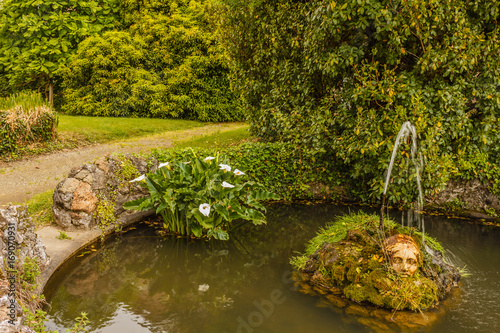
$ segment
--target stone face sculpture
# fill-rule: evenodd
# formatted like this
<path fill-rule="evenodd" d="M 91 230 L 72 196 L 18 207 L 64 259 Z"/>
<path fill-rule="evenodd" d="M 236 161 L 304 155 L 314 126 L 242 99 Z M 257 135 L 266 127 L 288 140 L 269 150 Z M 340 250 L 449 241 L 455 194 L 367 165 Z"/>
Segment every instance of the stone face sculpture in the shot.
<path fill-rule="evenodd" d="M 383 248 L 389 259 L 391 266 L 396 273 L 404 277 L 413 276 L 418 269 L 421 262 L 421 258 L 422 256 L 418 244 L 409 235 L 397 234 L 385 239 L 383 243 Z"/>
<path fill-rule="evenodd" d="M 426 243 L 420 243 L 421 233 L 388 220 L 385 221 L 384 235 L 380 232 L 378 216 L 361 214 L 343 216 L 323 229 L 310 241 L 305 253 L 291 259 L 292 264 L 296 269 L 293 275 L 297 287 L 306 294 L 323 295 L 330 304 L 342 308 L 351 308 L 351 301 L 364 306 L 371 304 L 379 308 L 416 311 L 420 312 L 426 309 L 435 308 L 457 284 L 461 278 L 458 270 L 444 261 L 439 243 L 428 236 Z"/>

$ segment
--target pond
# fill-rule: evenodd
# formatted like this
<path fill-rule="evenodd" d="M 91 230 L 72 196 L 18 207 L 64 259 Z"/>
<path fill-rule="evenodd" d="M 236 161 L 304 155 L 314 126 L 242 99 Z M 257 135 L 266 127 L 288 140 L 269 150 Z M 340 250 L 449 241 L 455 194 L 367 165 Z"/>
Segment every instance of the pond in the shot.
<path fill-rule="evenodd" d="M 361 324 L 357 317 L 326 305 L 320 297 L 300 294 L 291 280 L 289 259 L 295 252 L 304 250 L 305 243 L 324 225 L 339 215 L 352 211 L 357 212 L 361 208 L 330 205 L 294 205 L 271 205 L 268 209 L 268 225 L 237 230 L 228 242 L 204 242 L 172 237 L 158 237 L 152 228 L 140 223 L 137 228 L 71 258 L 51 279 L 44 290 L 50 306 L 47 325 L 49 329 L 63 332 L 72 326 L 80 312 L 87 312 L 90 322 L 89 332 L 180 332 L 236 332 L 240 333 L 263 332 L 372 332 L 373 328 Z M 466 266 L 470 274 L 440 307 L 439 317 L 424 332 L 495 332 L 500 321 L 500 229 L 474 224 L 466 220 L 456 220 L 434 216 L 425 216 L 425 231 L 440 241 L 447 250 L 448 260 L 460 268 Z M 400 213 L 392 212 L 394 220 L 402 221 Z"/>

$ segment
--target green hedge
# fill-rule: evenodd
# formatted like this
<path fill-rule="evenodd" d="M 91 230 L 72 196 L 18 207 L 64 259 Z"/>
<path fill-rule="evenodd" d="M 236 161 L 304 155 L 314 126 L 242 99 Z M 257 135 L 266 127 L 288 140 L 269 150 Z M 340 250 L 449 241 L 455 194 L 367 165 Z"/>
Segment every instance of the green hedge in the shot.
<path fill-rule="evenodd" d="M 38 93 L 27 92 L 23 92 L 7 98 L 0 98 L 0 156 L 15 153 L 20 146 L 52 140 L 56 134 L 57 116 Z"/>
<path fill-rule="evenodd" d="M 161 162 L 165 162 L 177 159 L 181 160 L 194 153 L 198 156 L 216 156 L 217 152 L 227 157 L 233 170 L 237 168 L 246 173 L 248 177 L 265 185 L 266 190 L 278 194 L 286 200 L 311 198 L 310 186 L 318 184 L 326 185 L 331 188 L 345 182 L 341 175 L 341 170 L 332 167 L 335 163 L 335 157 L 319 151 L 298 149 L 289 144 L 279 143 L 246 143 L 240 146 L 222 149 L 178 149 L 156 150 L 151 153 Z M 329 196 L 325 193 L 321 198 L 328 199 L 338 199 L 335 197 Z"/>

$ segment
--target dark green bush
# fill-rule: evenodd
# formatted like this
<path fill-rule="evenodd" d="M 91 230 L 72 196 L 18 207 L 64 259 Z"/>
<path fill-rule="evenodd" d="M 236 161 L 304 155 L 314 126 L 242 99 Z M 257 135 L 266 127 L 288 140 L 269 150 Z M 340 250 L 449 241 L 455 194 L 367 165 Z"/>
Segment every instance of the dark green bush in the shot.
<path fill-rule="evenodd" d="M 458 160 L 469 159 L 480 153 L 490 164 L 499 160 L 500 122 L 500 79 L 499 1 L 478 1 L 452 0 L 444 2 L 436 1 L 377 0 L 301 1 L 282 0 L 234 1 L 227 0 L 225 6 L 219 6 L 222 39 L 226 45 L 234 72 L 233 85 L 243 96 L 254 133 L 268 140 L 289 142 L 303 146 L 325 149 L 339 158 L 358 196 L 366 200 L 377 200 L 383 189 L 383 176 L 388 164 L 397 132 L 405 121 L 412 121 L 419 134 L 419 149 L 426 163 L 423 178 L 425 192 L 430 193 L 444 184 L 458 167 Z M 411 202 L 415 197 L 414 172 L 406 160 L 398 158 L 393 174 L 394 183 L 389 187 L 388 199 L 392 202 Z M 409 147 L 403 147 L 402 156 Z"/>

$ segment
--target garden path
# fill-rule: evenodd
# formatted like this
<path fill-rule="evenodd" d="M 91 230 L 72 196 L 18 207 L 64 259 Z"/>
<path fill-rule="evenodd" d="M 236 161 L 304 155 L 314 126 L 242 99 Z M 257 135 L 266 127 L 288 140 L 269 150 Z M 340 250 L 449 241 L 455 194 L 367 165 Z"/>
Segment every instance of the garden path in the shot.
<path fill-rule="evenodd" d="M 4 163 L 0 165 L 0 207 L 4 206 L 9 203 L 22 203 L 35 195 L 55 188 L 60 181 L 65 178 L 72 168 L 91 161 L 109 153 L 137 153 L 149 151 L 155 148 L 168 148 L 173 146 L 177 143 L 191 140 L 197 137 L 234 130 L 246 126 L 242 123 L 224 123 L 222 124 L 213 124 L 186 130 L 167 132 L 151 136 L 124 140 L 103 144 L 99 144 L 73 149 L 64 150 L 16 162 Z"/>

